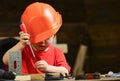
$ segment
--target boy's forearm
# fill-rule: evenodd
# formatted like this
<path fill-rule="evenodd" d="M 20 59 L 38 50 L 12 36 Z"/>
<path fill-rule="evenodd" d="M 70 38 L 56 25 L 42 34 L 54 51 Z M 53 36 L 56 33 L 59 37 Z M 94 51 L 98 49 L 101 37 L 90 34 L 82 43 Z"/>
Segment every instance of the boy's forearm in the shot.
<path fill-rule="evenodd" d="M 16 45 L 11 48 L 4 54 L 3 59 L 2 59 L 4 64 L 7 65 L 8 65 L 8 55 L 10 51 L 15 51 L 22 50 L 25 46 L 20 42 L 19 41 Z"/>
<path fill-rule="evenodd" d="M 67 73 L 68 75 L 68 71 L 65 67 L 61 66 L 55 66 L 49 65 L 48 69 L 47 70 L 48 72 L 59 73 Z"/>

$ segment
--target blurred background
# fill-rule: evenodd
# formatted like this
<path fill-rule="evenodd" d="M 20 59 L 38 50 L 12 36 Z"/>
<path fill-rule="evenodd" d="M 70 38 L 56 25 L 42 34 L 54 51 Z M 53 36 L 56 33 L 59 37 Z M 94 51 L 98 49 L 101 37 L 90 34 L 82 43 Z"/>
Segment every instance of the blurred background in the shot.
<path fill-rule="evenodd" d="M 68 53 L 66 54 L 65 55 L 68 62 L 72 69 L 73 71 L 73 67 L 75 64 L 75 60 L 76 60 L 80 45 L 83 44 L 87 46 L 88 48 L 87 53 L 85 57 L 84 70 L 86 72 L 94 72 L 107 73 L 108 71 L 119 72 L 120 70 L 120 4 L 120 0 L 0 0 L 0 38 L 5 37 L 14 37 L 19 36 L 19 31 L 20 31 L 19 27 L 21 14 L 22 14 L 26 6 L 27 6 L 31 3 L 37 1 L 45 2 L 50 4 L 58 11 L 62 14 L 63 22 L 63 24 L 61 28 L 57 34 L 57 43 L 66 43 L 68 46 Z M 2 43 L 1 40 L 0 43 Z"/>

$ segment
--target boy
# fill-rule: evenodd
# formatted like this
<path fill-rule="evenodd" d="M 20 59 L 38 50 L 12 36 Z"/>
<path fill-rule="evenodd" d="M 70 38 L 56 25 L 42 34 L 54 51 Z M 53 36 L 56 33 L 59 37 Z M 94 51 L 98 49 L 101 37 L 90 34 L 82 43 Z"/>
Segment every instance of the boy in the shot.
<path fill-rule="evenodd" d="M 51 44 L 54 37 L 54 36 L 61 26 L 62 22 L 62 20 L 61 15 L 57 12 L 56 12 L 54 8 L 48 4 L 39 2 L 36 2 L 31 4 L 26 8 L 21 17 L 22 24 L 21 25 L 25 27 L 26 27 L 26 32 L 22 31 L 18 34 L 20 34 L 20 41 L 14 46 L 5 53 L 3 57 L 3 61 L 5 65 L 8 65 L 8 55 L 9 51 L 16 51 L 21 50 L 22 52 L 22 73 L 25 74 L 30 74 L 41 73 L 39 74 L 48 73 L 65 73 L 69 74 L 70 70 L 70 66 L 67 63 L 64 55 L 62 51 L 52 45 Z M 31 52 L 30 46 L 32 47 L 32 51 Z"/>

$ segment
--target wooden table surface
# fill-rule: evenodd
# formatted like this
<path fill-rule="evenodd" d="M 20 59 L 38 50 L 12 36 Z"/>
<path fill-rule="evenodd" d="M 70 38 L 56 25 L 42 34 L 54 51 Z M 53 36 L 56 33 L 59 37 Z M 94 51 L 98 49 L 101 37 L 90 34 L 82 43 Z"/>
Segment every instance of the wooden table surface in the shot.
<path fill-rule="evenodd" d="M 87 80 L 89 79 L 80 80 L 70 79 L 58 80 L 46 80 L 49 81 L 120 81 L 120 78 L 103 78 L 101 79 L 91 79 Z M 0 78 L 0 81 L 16 81 L 14 80 L 1 80 Z M 46 81 L 44 80 L 29 80 L 32 81 Z M 17 79 L 17 81 L 18 81 L 18 80 Z M 21 80 L 20 79 L 20 81 L 21 81 Z"/>

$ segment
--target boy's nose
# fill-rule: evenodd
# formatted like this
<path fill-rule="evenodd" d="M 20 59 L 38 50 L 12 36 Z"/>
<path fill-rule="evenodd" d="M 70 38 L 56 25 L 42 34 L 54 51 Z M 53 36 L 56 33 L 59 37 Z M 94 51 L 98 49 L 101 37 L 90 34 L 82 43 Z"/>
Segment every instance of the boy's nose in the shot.
<path fill-rule="evenodd" d="M 41 41 L 41 42 L 38 43 L 40 44 L 45 44 L 45 41 Z"/>

